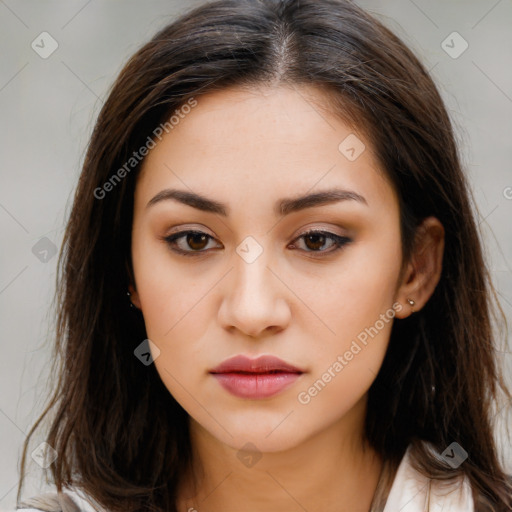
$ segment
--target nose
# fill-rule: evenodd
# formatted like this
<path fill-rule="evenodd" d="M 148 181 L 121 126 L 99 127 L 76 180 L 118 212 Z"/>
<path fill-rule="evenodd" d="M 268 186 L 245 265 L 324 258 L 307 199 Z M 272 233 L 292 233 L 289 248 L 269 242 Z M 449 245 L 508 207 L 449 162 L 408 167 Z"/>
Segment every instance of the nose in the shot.
<path fill-rule="evenodd" d="M 229 273 L 224 283 L 224 293 L 218 316 L 221 326 L 228 331 L 238 331 L 250 337 L 259 338 L 277 333 L 286 328 L 290 321 L 291 315 L 287 294 L 288 289 L 267 257 L 267 251 L 263 251 L 255 261 L 249 262 L 236 254 L 234 258 L 234 267 Z"/>

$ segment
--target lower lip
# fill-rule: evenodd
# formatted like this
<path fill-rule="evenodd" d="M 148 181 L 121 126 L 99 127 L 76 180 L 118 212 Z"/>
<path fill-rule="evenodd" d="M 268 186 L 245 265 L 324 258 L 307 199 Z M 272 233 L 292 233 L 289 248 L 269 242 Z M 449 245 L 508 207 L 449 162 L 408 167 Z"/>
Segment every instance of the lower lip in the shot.
<path fill-rule="evenodd" d="M 287 373 L 282 372 L 270 374 L 250 374 L 232 373 L 212 374 L 225 389 L 237 397 L 251 399 L 261 399 L 273 396 L 284 390 L 298 379 L 302 375 L 298 373 Z"/>

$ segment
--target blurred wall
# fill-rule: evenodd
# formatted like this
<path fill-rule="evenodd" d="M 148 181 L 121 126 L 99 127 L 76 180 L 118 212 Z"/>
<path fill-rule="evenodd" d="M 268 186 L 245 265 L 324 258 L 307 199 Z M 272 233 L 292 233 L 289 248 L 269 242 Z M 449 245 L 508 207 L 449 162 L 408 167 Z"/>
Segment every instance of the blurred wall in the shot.
<path fill-rule="evenodd" d="M 14 506 L 21 445 L 45 398 L 50 345 L 45 341 L 51 333 L 51 319 L 47 313 L 53 292 L 57 258 L 54 253 L 59 246 L 88 138 L 108 88 L 129 56 L 158 30 L 197 1 L 159 0 L 84 0 L 78 1 L 0 0 L 0 110 L 1 114 L 0 191 L 0 227 L 2 235 L 0 255 L 0 320 L 2 357 L 0 361 L 0 449 L 0 508 Z M 417 52 L 437 81 L 457 127 L 464 160 L 473 189 L 493 276 L 505 314 L 512 320 L 512 140 L 512 2 L 505 0 L 387 0 L 360 0 L 359 4 L 376 14 Z M 29 491 L 38 487 L 42 470 L 29 458 Z M 512 373 L 510 347 L 499 357 L 508 367 L 509 380 Z M 507 420 L 502 410 L 495 415 L 500 426 Z M 508 444 L 503 452 L 508 461 L 512 461 L 512 453 Z M 500 427 L 497 435 L 503 440 Z"/>

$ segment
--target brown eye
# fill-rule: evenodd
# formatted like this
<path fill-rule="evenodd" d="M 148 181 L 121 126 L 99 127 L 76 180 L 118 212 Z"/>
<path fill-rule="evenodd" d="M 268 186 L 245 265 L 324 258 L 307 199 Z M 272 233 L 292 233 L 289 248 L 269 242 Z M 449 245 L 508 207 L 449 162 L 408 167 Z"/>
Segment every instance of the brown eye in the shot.
<path fill-rule="evenodd" d="M 193 256 L 208 252 L 204 249 L 208 246 L 208 242 L 214 238 L 200 231 L 183 231 L 164 238 L 166 242 L 175 252 L 184 255 L 189 256 Z"/>
<path fill-rule="evenodd" d="M 313 233 L 314 234 L 309 234 L 304 236 L 304 240 L 307 247 L 312 250 L 317 250 L 322 248 L 325 244 L 327 238 L 325 235 L 321 234 Z"/>
<path fill-rule="evenodd" d="M 323 254 L 324 253 L 332 253 L 340 249 L 345 245 L 352 241 L 350 238 L 344 236 L 340 236 L 333 233 L 322 231 L 310 231 L 303 234 L 296 240 L 303 240 L 306 247 L 305 252 L 310 252 Z M 322 250 L 327 245 L 327 250 Z M 326 243 L 330 240 L 332 243 Z"/>
<path fill-rule="evenodd" d="M 190 233 L 186 235 L 186 242 L 188 246 L 195 250 L 199 250 L 204 249 L 207 243 L 208 236 L 204 234 L 196 233 Z"/>

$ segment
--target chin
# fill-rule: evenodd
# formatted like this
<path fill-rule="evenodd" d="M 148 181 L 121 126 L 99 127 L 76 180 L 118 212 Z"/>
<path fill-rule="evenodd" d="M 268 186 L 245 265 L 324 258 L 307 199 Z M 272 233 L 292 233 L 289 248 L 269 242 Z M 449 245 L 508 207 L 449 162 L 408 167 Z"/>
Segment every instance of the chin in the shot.
<path fill-rule="evenodd" d="M 266 453 L 279 452 L 291 449 L 299 445 L 308 438 L 308 433 L 304 428 L 300 428 L 290 423 L 286 426 L 287 419 L 280 423 L 287 414 L 279 415 L 279 418 L 274 418 L 270 421 L 264 421 L 260 413 L 258 419 L 254 418 L 230 422 L 224 419 L 220 421 L 224 429 L 216 424 L 202 425 L 209 433 L 219 441 L 235 450 L 255 449 L 249 446 L 254 445 L 259 452 Z"/>

